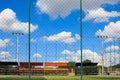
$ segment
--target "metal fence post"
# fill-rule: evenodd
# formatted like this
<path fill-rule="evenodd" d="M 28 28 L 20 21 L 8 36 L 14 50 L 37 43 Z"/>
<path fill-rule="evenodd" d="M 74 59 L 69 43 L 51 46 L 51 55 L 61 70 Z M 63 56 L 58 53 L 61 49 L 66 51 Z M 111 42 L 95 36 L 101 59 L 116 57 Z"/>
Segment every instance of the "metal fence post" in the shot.
<path fill-rule="evenodd" d="M 80 43 L 81 55 L 81 63 L 80 67 L 81 65 L 80 70 L 80 80 L 82 80 L 83 76 L 82 72 L 84 71 L 82 71 L 83 69 L 82 65 L 83 67 L 82 62 L 82 0 L 80 0 L 80 32 L 81 38 Z"/>
<path fill-rule="evenodd" d="M 28 0 L 28 80 L 32 80 L 31 79 L 30 66 L 30 0 Z"/>

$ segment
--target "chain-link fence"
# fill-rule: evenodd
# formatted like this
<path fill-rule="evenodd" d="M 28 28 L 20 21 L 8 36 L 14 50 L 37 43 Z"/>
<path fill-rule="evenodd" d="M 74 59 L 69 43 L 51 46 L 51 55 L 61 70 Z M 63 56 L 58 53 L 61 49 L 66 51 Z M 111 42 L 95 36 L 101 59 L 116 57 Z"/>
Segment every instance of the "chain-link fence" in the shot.
<path fill-rule="evenodd" d="M 0 3 L 1 4 L 0 9 L 0 75 L 5 75 L 8 79 L 13 80 L 27 80 L 27 76 L 31 77 L 31 79 L 36 80 L 83 80 L 100 80 L 107 79 L 105 80 L 114 79 L 120 79 L 119 74 L 120 76 L 120 41 L 119 36 L 120 12 L 119 8 L 120 0 L 105 0 L 107 1 L 101 0 L 30 0 L 8 0 L 1 0 Z M 28 24 L 30 28 L 30 35 L 28 31 Z M 1 80 L 5 77 L 2 76 L 0 76 Z M 82 10 L 80 10 L 80 5 L 82 5 Z M 30 5 L 28 8 L 28 3 Z M 29 7 L 30 13 L 28 10 Z M 7 76 L 12 75 L 14 76 Z M 27 2 L 30 1 L 30 3 Z"/>

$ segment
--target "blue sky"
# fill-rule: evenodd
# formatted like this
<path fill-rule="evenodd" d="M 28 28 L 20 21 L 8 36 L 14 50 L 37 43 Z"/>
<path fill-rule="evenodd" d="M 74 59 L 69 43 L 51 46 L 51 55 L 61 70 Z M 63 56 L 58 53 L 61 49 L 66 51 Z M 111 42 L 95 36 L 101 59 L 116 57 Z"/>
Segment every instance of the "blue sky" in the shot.
<path fill-rule="evenodd" d="M 78 0 L 31 0 L 31 61 L 35 61 L 35 58 L 38 58 L 38 61 L 45 61 L 46 57 L 46 54 L 50 56 L 50 58 L 46 61 L 63 61 L 65 60 L 65 56 L 68 56 L 68 61 L 73 60 L 79 61 L 80 59 L 80 53 L 79 55 L 80 49 L 80 20 L 80 1 Z M 94 61 L 98 62 L 101 57 L 101 40 L 96 37 L 99 35 L 106 35 L 110 37 L 106 40 L 105 45 L 106 43 L 106 48 L 112 48 L 111 44 L 114 38 L 119 39 L 120 35 L 118 34 L 120 30 L 119 26 L 120 22 L 120 9 L 119 11 L 120 4 L 119 0 L 114 0 L 116 1 L 110 0 L 106 1 L 102 0 L 97 1 L 95 0 L 83 0 L 83 48 L 83 52 L 85 56 L 84 59 L 90 59 L 92 60 L 94 55 Z M 27 29 L 28 19 L 28 4 L 27 0 L 17 0 L 19 1 L 13 0 L 1 0 L 0 3 L 1 3 L 0 10 L 0 34 L 1 34 L 0 38 L 0 42 L 1 44 L 8 43 L 7 47 L 8 49 L 6 52 L 6 45 L 4 45 L 0 46 L 0 51 L 1 51 L 0 55 L 3 54 L 10 54 L 9 57 L 8 55 L 9 59 L 14 59 L 16 55 L 15 50 L 16 38 L 10 34 L 13 32 L 22 32 L 26 35 L 19 37 L 19 55 L 20 61 L 25 61 L 27 57 L 26 50 L 27 49 L 26 45 L 28 40 L 27 41 L 28 34 L 27 36 L 28 27 Z M 116 45 L 113 46 L 118 50 L 119 44 L 118 46 L 116 42 Z M 0 60 L 4 60 L 4 56 L 1 56 Z M 47 50 L 46 48 L 47 45 Z"/>

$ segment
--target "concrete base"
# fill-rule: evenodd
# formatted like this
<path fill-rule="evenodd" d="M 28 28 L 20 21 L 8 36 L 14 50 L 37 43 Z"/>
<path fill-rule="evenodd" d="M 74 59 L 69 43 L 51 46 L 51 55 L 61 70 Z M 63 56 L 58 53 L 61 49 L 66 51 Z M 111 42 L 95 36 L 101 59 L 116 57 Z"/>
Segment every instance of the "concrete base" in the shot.
<path fill-rule="evenodd" d="M 69 76 L 75 76 L 75 73 L 68 73 Z"/>

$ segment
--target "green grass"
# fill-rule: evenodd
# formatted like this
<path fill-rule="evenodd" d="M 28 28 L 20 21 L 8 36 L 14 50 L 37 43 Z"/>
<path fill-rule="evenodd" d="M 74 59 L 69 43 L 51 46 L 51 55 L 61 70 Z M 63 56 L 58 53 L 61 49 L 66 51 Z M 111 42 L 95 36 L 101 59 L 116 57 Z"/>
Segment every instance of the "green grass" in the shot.
<path fill-rule="evenodd" d="M 80 80 L 80 76 L 33 76 L 32 75 L 31 80 Z M 83 80 L 120 80 L 120 76 L 83 76 Z M 1 80 L 28 80 L 28 77 L 26 76 L 20 76 L 14 75 L 16 76 L 12 75 L 14 76 L 7 76 L 3 75 L 3 77 L 1 74 L 0 79 Z"/>

